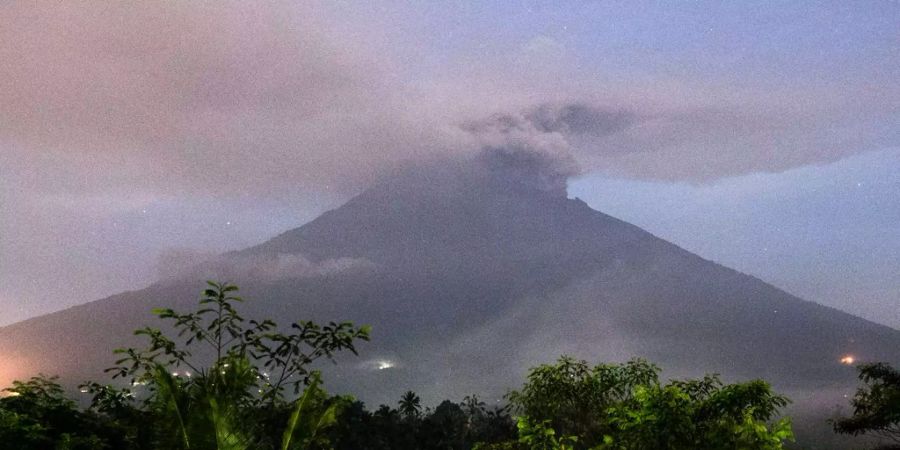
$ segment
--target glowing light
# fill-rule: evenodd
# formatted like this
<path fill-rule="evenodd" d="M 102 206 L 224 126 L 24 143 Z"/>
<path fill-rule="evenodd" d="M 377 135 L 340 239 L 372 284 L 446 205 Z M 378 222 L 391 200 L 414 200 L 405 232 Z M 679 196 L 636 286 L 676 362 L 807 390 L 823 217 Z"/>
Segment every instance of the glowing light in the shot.
<path fill-rule="evenodd" d="M 840 362 L 845 365 L 852 365 L 856 360 L 854 356 L 850 355 L 846 355 L 840 359 Z"/>
<path fill-rule="evenodd" d="M 377 366 L 376 366 L 378 370 L 385 370 L 394 367 L 394 365 L 391 361 L 383 360 L 382 360 L 377 362 Z"/>
<path fill-rule="evenodd" d="M 359 368 L 368 371 L 383 371 L 400 367 L 402 367 L 402 364 L 396 360 L 380 357 L 382 358 L 377 358 L 368 360 L 360 363 Z"/>

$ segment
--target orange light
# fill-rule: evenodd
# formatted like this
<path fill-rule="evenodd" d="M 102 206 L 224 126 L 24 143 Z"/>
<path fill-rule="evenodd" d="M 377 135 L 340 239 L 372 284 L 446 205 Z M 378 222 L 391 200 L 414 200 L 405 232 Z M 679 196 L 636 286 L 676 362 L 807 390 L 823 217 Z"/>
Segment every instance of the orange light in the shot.
<path fill-rule="evenodd" d="M 855 362 L 855 358 L 852 355 L 843 356 L 840 360 L 841 363 L 847 365 L 851 365 Z"/>

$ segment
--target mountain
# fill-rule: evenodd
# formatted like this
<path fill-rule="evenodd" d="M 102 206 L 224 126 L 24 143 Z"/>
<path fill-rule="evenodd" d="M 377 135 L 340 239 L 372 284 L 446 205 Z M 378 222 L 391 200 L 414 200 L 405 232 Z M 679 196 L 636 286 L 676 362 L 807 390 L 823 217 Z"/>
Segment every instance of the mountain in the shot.
<path fill-rule="evenodd" d="M 753 277 L 716 264 L 566 196 L 565 179 L 543 170 L 541 160 L 499 152 L 464 161 L 443 161 L 398 171 L 338 208 L 255 247 L 228 254 L 152 286 L 0 328 L 0 382 L 41 372 L 59 374 L 68 380 L 103 379 L 102 369 L 111 365 L 113 348 L 137 344 L 131 330 L 155 322 L 149 311 L 155 307 L 192 308 L 206 278 L 228 278 L 241 286 L 249 316 L 272 317 L 284 324 L 302 319 L 354 321 L 373 325 L 373 342 L 362 347 L 360 358 L 344 357 L 326 376 L 330 390 L 351 392 L 371 403 L 394 403 L 407 388 L 420 393 L 427 402 L 474 393 L 492 400 L 521 383 L 527 368 L 566 353 L 593 361 L 642 356 L 660 364 L 671 376 L 692 376 L 717 371 L 730 380 L 762 377 L 818 413 L 846 400 L 855 385 L 855 370 L 839 362 L 848 353 L 859 360 L 900 361 L 900 331 L 798 298 Z"/>

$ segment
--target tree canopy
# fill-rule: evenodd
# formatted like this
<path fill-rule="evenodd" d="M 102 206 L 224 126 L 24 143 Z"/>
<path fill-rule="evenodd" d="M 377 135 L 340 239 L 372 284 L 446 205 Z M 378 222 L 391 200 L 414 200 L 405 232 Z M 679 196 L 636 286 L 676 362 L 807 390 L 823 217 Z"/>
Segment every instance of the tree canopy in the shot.
<path fill-rule="evenodd" d="M 778 449 L 793 438 L 789 419 L 775 420 L 781 408 L 788 404 L 787 398 L 773 393 L 769 385 L 761 380 L 725 385 L 715 374 L 696 380 L 672 380 L 665 384 L 659 381 L 659 367 L 640 359 L 634 359 L 623 364 L 599 364 L 592 367 L 585 361 L 562 356 L 555 364 L 544 364 L 532 369 L 523 388 L 510 393 L 509 398 L 519 418 L 520 442 L 526 444 L 538 435 L 548 442 L 538 448 L 615 449 Z"/>
<path fill-rule="evenodd" d="M 160 446 L 173 449 L 254 449 L 277 448 L 283 450 L 314 447 L 328 443 L 322 430 L 334 424 L 340 408 L 349 401 L 344 398 L 329 398 L 320 387 L 320 375 L 310 367 L 318 359 L 330 359 L 341 350 L 356 353 L 356 342 L 369 339 L 369 329 L 344 322 L 321 325 L 308 321 L 294 322 L 286 333 L 272 320 L 246 320 L 236 308 L 245 300 L 237 295 L 239 289 L 232 284 L 209 282 L 195 311 L 183 314 L 167 308 L 153 310 L 159 318 L 170 323 L 177 335 L 172 338 L 158 328 L 148 327 L 137 330 L 134 334 L 148 338 L 148 345 L 144 349 L 126 348 L 115 350 L 121 356 L 109 372 L 147 390 L 143 405 L 134 405 L 135 391 L 94 383 L 85 383 L 81 388 L 93 395 L 92 409 L 124 421 L 149 420 L 154 424 L 153 440 Z M 212 362 L 204 366 L 202 352 L 213 355 Z M 291 395 L 303 394 L 292 401 L 286 392 L 289 388 Z"/>
<path fill-rule="evenodd" d="M 853 416 L 838 419 L 833 422 L 835 431 L 843 434 L 858 435 L 870 433 L 882 436 L 900 444 L 900 371 L 885 363 L 873 363 L 858 366 L 859 378 L 863 385 L 858 390 L 851 402 L 853 409 Z"/>

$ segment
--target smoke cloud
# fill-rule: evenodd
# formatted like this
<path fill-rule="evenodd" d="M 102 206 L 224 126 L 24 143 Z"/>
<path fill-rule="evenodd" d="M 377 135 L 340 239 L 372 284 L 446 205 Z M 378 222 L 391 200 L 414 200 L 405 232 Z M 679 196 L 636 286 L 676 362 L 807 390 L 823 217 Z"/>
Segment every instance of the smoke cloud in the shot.
<path fill-rule="evenodd" d="M 511 34 L 492 25 L 490 31 L 468 30 L 470 34 L 446 35 L 427 16 L 453 16 L 416 7 L 351 3 L 272 1 L 262 5 L 233 1 L 106 3 L 76 0 L 67 2 L 6 2 L 0 13 L 0 233 L 17 238 L 0 240 L 0 255 L 6 263 L 0 273 L 0 295 L 13 299 L 76 298 L 66 286 L 78 285 L 90 297 L 123 289 L 147 278 L 132 261 L 172 244 L 154 242 L 111 257 L 97 249 L 105 226 L 121 230 L 122 217 L 163 202 L 186 211 L 201 202 L 252 204 L 265 200 L 291 206 L 314 197 L 337 204 L 402 164 L 438 158 L 481 158 L 489 169 L 522 185 L 562 193 L 569 176 L 596 171 L 630 177 L 700 182 L 756 171 L 775 171 L 826 162 L 900 142 L 895 126 L 900 94 L 894 75 L 896 52 L 879 54 L 878 62 L 825 81 L 809 76 L 770 76 L 785 67 L 754 75 L 673 72 L 665 59 L 653 70 L 614 63 L 616 55 L 595 54 L 543 27 L 522 27 L 510 20 L 509 29 L 530 30 L 527 35 Z M 184 211 L 178 221 L 152 225 L 168 234 L 192 222 Z M 44 281 L 59 277 L 59 289 L 46 293 Z M 109 267 L 89 269 L 95 260 L 109 260 Z"/>
<path fill-rule="evenodd" d="M 431 155 L 464 155 L 488 148 L 523 149 L 558 156 L 568 166 L 577 161 L 583 170 L 605 170 L 652 178 L 707 179 L 754 170 L 780 170 L 802 164 L 832 160 L 885 139 L 877 120 L 890 114 L 890 101 L 856 97 L 822 97 L 820 92 L 798 92 L 788 98 L 736 88 L 724 95 L 719 88 L 657 84 L 650 90 L 636 81 L 630 89 L 617 84 L 588 83 L 572 62 L 537 53 L 531 40 L 454 78 L 427 72 L 410 74 L 409 60 L 421 51 L 402 35 L 379 39 L 379 18 L 365 21 L 335 6 L 277 1 L 266 5 L 202 2 L 102 5 L 91 2 L 43 3 L 17 2 L 0 10 L 0 147 L 31 191 L 98 193 L 122 188 L 171 195 L 198 193 L 225 195 L 267 195 L 296 189 L 356 190 L 399 162 Z M 552 62 L 565 77 L 548 78 L 540 66 Z M 566 47 L 554 41 L 554 56 Z"/>
<path fill-rule="evenodd" d="M 168 280 L 197 279 L 273 281 L 284 279 L 320 277 L 355 271 L 367 271 L 375 269 L 377 265 L 365 258 L 344 257 L 314 262 L 300 254 L 255 255 L 235 256 L 210 256 L 204 259 L 202 253 L 197 253 L 189 257 L 182 251 L 177 251 L 166 258 L 167 262 L 174 259 L 182 264 L 170 266 L 172 270 L 165 274 Z"/>

